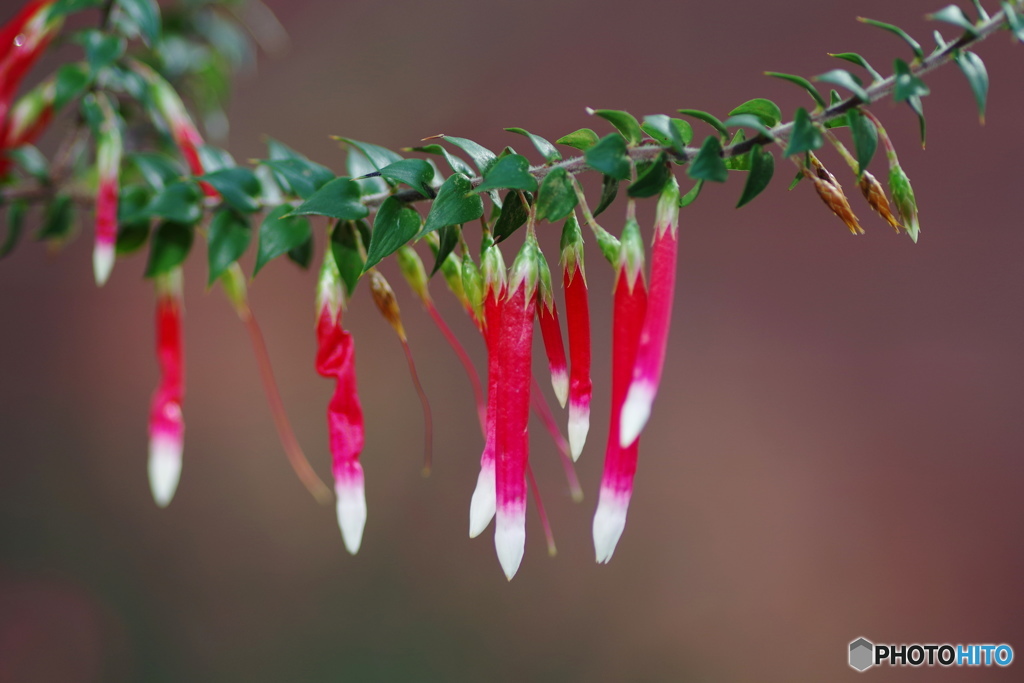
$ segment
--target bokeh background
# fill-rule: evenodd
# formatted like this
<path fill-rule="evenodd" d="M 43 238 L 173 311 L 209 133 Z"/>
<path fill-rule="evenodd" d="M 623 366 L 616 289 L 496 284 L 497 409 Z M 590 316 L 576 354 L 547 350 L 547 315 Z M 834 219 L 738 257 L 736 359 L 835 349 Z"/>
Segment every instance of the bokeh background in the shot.
<path fill-rule="evenodd" d="M 316 505 L 293 476 L 277 443 L 245 332 L 219 291 L 206 292 L 203 247 L 187 267 L 187 439 L 183 477 L 172 506 L 160 511 L 151 501 L 145 471 L 147 408 L 155 381 L 151 288 L 142 279 L 144 256 L 121 262 L 103 291 L 93 286 L 88 238 L 55 255 L 27 242 L 0 269 L 0 681 L 830 681 L 855 679 L 845 660 L 849 641 L 1008 643 L 1024 654 L 1024 464 L 1024 237 L 1020 209 L 1024 52 L 1000 34 L 980 47 L 993 83 L 987 122 L 981 127 L 967 84 L 954 66 L 929 76 L 927 152 L 918 148 L 913 114 L 887 102 L 875 108 L 896 141 L 920 202 L 923 231 L 919 245 L 893 232 L 854 197 L 868 235 L 852 238 L 805 184 L 787 193 L 791 171 L 779 160 L 775 184 L 756 203 L 734 211 L 741 183 L 712 187 L 682 217 L 678 299 L 663 389 L 646 433 L 627 528 L 610 565 L 595 565 L 590 535 L 608 419 L 610 272 L 592 245 L 588 257 L 595 343 L 595 399 L 590 443 L 577 467 L 587 498 L 573 505 L 550 441 L 535 424 L 532 456 L 558 542 L 559 556 L 549 560 L 535 513 L 530 512 L 526 557 L 515 580 L 507 584 L 494 555 L 492 533 L 467 539 L 468 506 L 481 448 L 469 386 L 454 356 L 388 264 L 436 419 L 434 476 L 420 476 L 421 418 L 399 345 L 362 290 L 349 307 L 369 441 L 364 453 L 370 521 L 358 557 L 343 551 L 332 509 Z M 896 22 L 924 39 L 933 28 L 922 16 L 942 3 L 881 0 L 697 3 L 537 0 L 457 2 L 270 0 L 292 38 L 290 49 L 237 78 L 227 147 L 239 158 L 258 157 L 268 134 L 341 171 L 343 156 L 328 135 L 339 134 L 400 149 L 439 132 L 534 152 L 502 127 L 521 126 L 552 139 L 584 125 L 607 132 L 583 107 L 625 108 L 639 115 L 691 107 L 723 114 L 754 96 L 773 98 L 788 112 L 808 103 L 798 88 L 760 75 L 765 69 L 815 75 L 837 66 L 825 53 L 859 50 L 881 70 L 908 51 L 896 38 L 855 22 L 858 15 Z M 298 436 L 322 476 L 330 475 L 324 411 L 332 386 L 313 372 L 313 276 L 282 260 L 267 268 L 250 290 Z M 872 680 L 1020 680 L 1021 661 L 1006 669 L 872 669 Z M 483 369 L 483 348 L 439 281 L 433 288 L 439 306 Z M 601 219 L 617 230 L 625 208 L 619 200 Z M 558 228 L 543 237 L 553 261 Z M 825 163 L 844 173 L 840 160 L 826 151 Z"/>

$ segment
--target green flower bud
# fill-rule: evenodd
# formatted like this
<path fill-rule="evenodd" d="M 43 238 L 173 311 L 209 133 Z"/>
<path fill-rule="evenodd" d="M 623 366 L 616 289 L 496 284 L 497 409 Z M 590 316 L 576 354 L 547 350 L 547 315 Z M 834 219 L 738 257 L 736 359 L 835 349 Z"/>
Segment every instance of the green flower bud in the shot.
<path fill-rule="evenodd" d="M 911 239 L 916 243 L 918 239 L 920 229 L 918 215 L 918 209 L 913 190 L 908 177 L 898 163 L 891 166 L 889 177 L 889 187 L 896 208 L 902 219 L 904 227 Z"/>

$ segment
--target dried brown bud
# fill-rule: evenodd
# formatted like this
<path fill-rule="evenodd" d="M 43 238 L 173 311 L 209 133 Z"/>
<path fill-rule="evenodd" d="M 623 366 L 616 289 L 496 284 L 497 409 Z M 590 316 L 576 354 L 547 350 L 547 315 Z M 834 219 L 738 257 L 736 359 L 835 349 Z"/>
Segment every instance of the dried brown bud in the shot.
<path fill-rule="evenodd" d="M 867 171 L 863 171 L 861 178 L 858 184 L 864 196 L 871 208 L 875 211 L 893 227 L 898 234 L 901 227 L 900 223 L 896 219 L 891 212 L 888 200 L 882 187 L 875 177 Z"/>
<path fill-rule="evenodd" d="M 847 226 L 853 234 L 865 234 L 853 212 L 845 195 L 839 187 L 820 178 L 812 176 L 811 179 L 814 183 L 815 188 L 821 198 L 825 203 Z"/>
<path fill-rule="evenodd" d="M 375 269 L 371 269 L 368 274 L 372 298 L 375 304 L 381 313 L 393 328 L 403 343 L 407 340 L 394 291 L 383 275 Z"/>
<path fill-rule="evenodd" d="M 842 187 L 836 178 L 820 161 L 813 153 L 809 153 L 809 157 L 817 177 L 822 180 L 829 183 L 842 192 Z"/>

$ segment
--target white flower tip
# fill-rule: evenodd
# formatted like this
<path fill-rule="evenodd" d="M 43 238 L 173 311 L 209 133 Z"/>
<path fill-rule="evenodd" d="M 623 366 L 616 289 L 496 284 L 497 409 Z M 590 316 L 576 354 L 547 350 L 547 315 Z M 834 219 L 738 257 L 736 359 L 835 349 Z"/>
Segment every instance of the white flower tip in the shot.
<path fill-rule="evenodd" d="M 102 287 L 108 279 L 112 271 L 116 257 L 114 244 L 96 244 L 93 251 L 93 262 L 94 276 L 97 286 Z"/>
<path fill-rule="evenodd" d="M 499 515 L 496 522 L 495 535 L 495 547 L 499 562 L 506 577 L 510 582 L 518 570 L 525 552 L 525 509 L 519 514 Z"/>
<path fill-rule="evenodd" d="M 597 563 L 607 563 L 611 558 L 624 529 L 628 505 L 628 497 L 624 498 L 615 494 L 606 494 L 603 490 L 593 520 L 593 526 L 592 530 Z"/>
<path fill-rule="evenodd" d="M 477 484 L 471 499 L 469 537 L 474 538 L 482 533 L 495 515 L 496 501 L 495 476 L 493 466 L 489 467 L 482 467 L 478 479 Z"/>
<path fill-rule="evenodd" d="M 336 483 L 335 490 L 337 500 L 336 509 L 338 522 L 344 544 L 349 553 L 355 555 L 359 550 L 366 520 L 367 512 L 363 483 L 361 479 L 356 481 L 340 481 Z"/>
<path fill-rule="evenodd" d="M 553 390 L 561 408 L 564 409 L 568 398 L 569 388 L 569 378 L 566 372 L 564 370 L 557 372 L 553 372 L 551 377 Z"/>
<path fill-rule="evenodd" d="M 153 436 L 150 441 L 148 464 L 148 475 L 151 491 L 156 504 L 161 508 L 165 507 L 171 502 L 179 482 L 182 466 L 182 444 L 180 440 L 173 439 L 162 436 Z"/>
<path fill-rule="evenodd" d="M 635 381 L 630 386 L 620 414 L 620 447 L 628 447 L 637 440 L 649 419 L 654 398 L 654 390 L 648 383 Z"/>
<path fill-rule="evenodd" d="M 579 458 L 585 444 L 589 430 L 590 422 L 589 418 L 590 416 L 589 406 L 583 406 L 575 404 L 570 404 L 568 420 L 568 439 L 570 446 L 570 453 L 574 462 Z"/>

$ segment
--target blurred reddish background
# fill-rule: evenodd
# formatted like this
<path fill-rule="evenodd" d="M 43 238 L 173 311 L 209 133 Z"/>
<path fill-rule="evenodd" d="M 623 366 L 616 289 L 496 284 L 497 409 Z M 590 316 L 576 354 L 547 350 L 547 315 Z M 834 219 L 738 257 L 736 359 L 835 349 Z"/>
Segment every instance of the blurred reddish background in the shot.
<path fill-rule="evenodd" d="M 917 149 L 914 115 L 888 102 L 875 108 L 896 142 L 921 204 L 921 244 L 897 235 L 854 198 L 868 235 L 853 239 L 805 184 L 785 192 L 793 170 L 779 159 L 776 182 L 760 200 L 736 212 L 740 182 L 710 188 L 682 215 L 680 288 L 665 382 L 647 432 L 627 528 L 610 565 L 595 565 L 590 534 L 607 425 L 611 273 L 594 248 L 587 254 L 595 339 L 595 401 L 590 442 L 578 465 L 587 500 L 573 505 L 549 440 L 535 427 L 533 458 L 560 550 L 549 560 L 532 510 L 524 564 L 510 585 L 496 562 L 490 530 L 472 542 L 465 533 L 481 444 L 468 384 L 455 358 L 388 263 L 436 420 L 434 476 L 420 477 L 421 417 L 397 342 L 361 288 L 350 307 L 368 435 L 365 462 L 369 519 L 360 555 L 347 556 L 331 509 L 317 506 L 294 478 L 277 443 L 245 333 L 219 291 L 204 292 L 205 252 L 200 245 L 187 269 L 187 434 L 183 479 L 171 507 L 158 511 L 150 497 L 145 468 L 147 407 L 155 381 L 151 288 L 142 280 L 143 256 L 120 263 L 103 291 L 93 287 L 89 240 L 81 239 L 56 256 L 29 242 L 0 265 L 0 681 L 605 681 L 638 680 L 793 681 L 854 680 L 845 658 L 849 641 L 1007 643 L 1023 651 L 1024 451 L 1024 234 L 1019 227 L 1023 52 L 1003 33 L 980 47 L 992 80 L 988 122 L 981 128 L 966 81 L 952 65 L 928 77 L 928 150 Z M 938 1 L 664 3 L 656 1 L 326 2 L 271 1 L 292 38 L 291 49 L 237 79 L 228 146 L 238 159 L 258 157 L 269 134 L 341 172 L 343 156 L 328 136 L 335 133 L 399 149 L 442 131 L 533 154 L 527 142 L 501 129 L 518 125 L 552 139 L 584 125 L 607 132 L 583 107 L 626 108 L 638 115 L 692 107 L 722 114 L 752 96 L 771 97 L 788 113 L 809 102 L 796 87 L 761 76 L 764 69 L 814 74 L 839 66 L 825 54 L 856 49 L 882 70 L 908 51 L 895 37 L 855 22 L 856 15 L 898 23 L 924 39 Z M 313 372 L 313 276 L 282 260 L 266 269 L 250 289 L 299 438 L 322 476 L 330 475 L 324 414 L 332 386 Z M 438 304 L 482 368 L 484 351 L 457 306 L 435 282 Z M 956 680 L 1020 680 L 1019 661 L 1006 670 L 956 670 Z M 872 680 L 932 681 L 935 670 L 872 669 Z M 617 230 L 625 207 L 620 199 L 601 219 Z M 554 261 L 557 229 L 549 229 L 543 244 Z M 837 157 L 823 158 L 855 192 Z"/>

